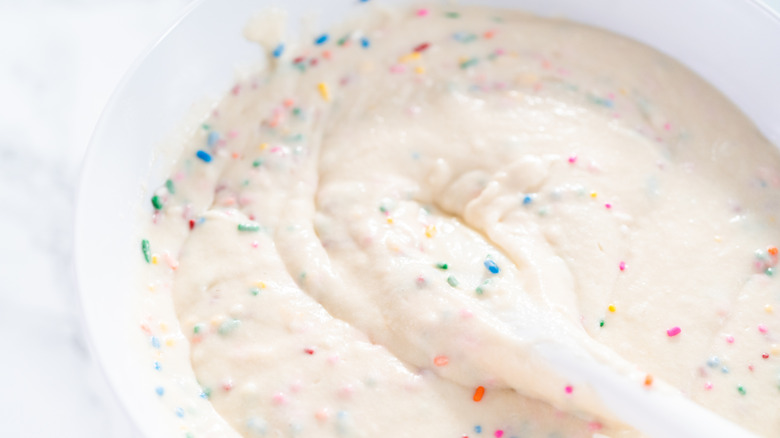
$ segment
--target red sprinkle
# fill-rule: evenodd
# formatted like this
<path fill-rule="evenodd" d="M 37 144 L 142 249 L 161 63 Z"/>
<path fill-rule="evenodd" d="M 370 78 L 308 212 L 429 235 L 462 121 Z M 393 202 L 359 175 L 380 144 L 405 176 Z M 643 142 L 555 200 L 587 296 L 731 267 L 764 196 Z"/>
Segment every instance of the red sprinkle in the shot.
<path fill-rule="evenodd" d="M 673 337 L 676 336 L 681 333 L 681 328 L 676 326 L 672 328 L 667 330 L 667 334 L 669 337 Z"/>
<path fill-rule="evenodd" d="M 190 230 L 194 229 L 195 225 L 195 221 L 193 220 L 189 220 L 189 228 Z"/>
<path fill-rule="evenodd" d="M 433 361 L 435 365 L 440 367 L 445 366 L 449 363 L 447 356 L 436 356 Z"/>
<path fill-rule="evenodd" d="M 416 52 L 422 52 L 429 48 L 430 47 L 430 43 L 422 43 L 414 48 L 413 51 Z"/>
<path fill-rule="evenodd" d="M 313 355 L 314 354 L 314 350 L 311 348 L 306 348 L 305 347 L 304 352 L 309 355 Z"/>
<path fill-rule="evenodd" d="M 769 354 L 767 353 L 763 353 L 762 356 L 763 359 L 767 359 L 769 358 Z"/>

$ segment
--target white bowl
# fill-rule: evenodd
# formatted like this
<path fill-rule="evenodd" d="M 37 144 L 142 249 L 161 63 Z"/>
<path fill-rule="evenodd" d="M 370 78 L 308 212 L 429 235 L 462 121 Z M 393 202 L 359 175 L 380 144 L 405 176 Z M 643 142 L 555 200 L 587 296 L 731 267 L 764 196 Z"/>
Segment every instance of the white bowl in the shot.
<path fill-rule="evenodd" d="M 197 3 L 137 62 L 118 87 L 100 119 L 83 165 L 76 221 L 75 255 L 83 312 L 93 350 L 115 392 L 141 431 L 149 437 L 168 436 L 168 411 L 163 412 L 152 400 L 151 382 L 145 381 L 130 341 L 136 322 L 131 320 L 129 310 L 140 288 L 132 267 L 140 256 L 137 211 L 147 205 L 151 190 L 164 182 L 171 160 L 155 156 L 159 143 L 177 127 L 193 104 L 208 96 L 219 97 L 232 83 L 234 67 L 261 61 L 261 51 L 243 39 L 241 32 L 248 17 L 268 5 L 282 6 L 294 18 L 316 10 L 323 25 L 335 22 L 363 4 L 357 0 L 329 0 L 325 8 L 320 0 L 202 0 Z M 561 16 L 616 32 L 648 44 L 683 62 L 723 92 L 743 110 L 775 144 L 780 144 L 780 18 L 758 3 L 750 0 L 463 0 L 459 3 L 520 8 L 543 15 Z M 370 0 L 385 3 L 403 3 L 403 0 Z"/>

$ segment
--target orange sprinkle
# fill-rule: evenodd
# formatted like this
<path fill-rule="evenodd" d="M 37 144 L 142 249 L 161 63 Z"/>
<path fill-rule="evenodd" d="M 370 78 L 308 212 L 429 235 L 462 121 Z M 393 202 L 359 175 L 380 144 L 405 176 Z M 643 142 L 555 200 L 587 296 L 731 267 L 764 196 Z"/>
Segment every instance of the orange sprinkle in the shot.
<path fill-rule="evenodd" d="M 285 99 L 283 103 L 285 107 L 290 108 L 294 106 L 294 100 L 290 98 L 286 99 Z"/>
<path fill-rule="evenodd" d="M 778 255 L 778 248 L 774 247 L 770 247 L 768 250 L 768 253 L 772 255 Z"/>
<path fill-rule="evenodd" d="M 480 402 L 482 399 L 484 395 L 485 389 L 483 386 L 478 386 L 480 387 L 477 387 L 474 394 L 473 399 L 476 402 Z"/>
<path fill-rule="evenodd" d="M 644 385 L 647 386 L 651 386 L 653 382 L 653 378 L 652 375 L 648 374 L 647 374 L 644 381 Z"/>
<path fill-rule="evenodd" d="M 436 356 L 433 361 L 435 365 L 440 367 L 445 366 L 449 363 L 449 360 L 447 356 Z"/>
<path fill-rule="evenodd" d="M 239 158 L 239 153 L 235 152 L 232 153 L 232 158 L 237 159 Z"/>
<path fill-rule="evenodd" d="M 494 37 L 495 35 L 495 31 L 493 30 L 489 30 L 484 33 L 484 37 L 487 39 L 490 39 Z"/>
<path fill-rule="evenodd" d="M 327 60 L 330 60 L 331 58 L 331 52 L 327 50 L 326 50 L 322 52 L 322 57 Z"/>

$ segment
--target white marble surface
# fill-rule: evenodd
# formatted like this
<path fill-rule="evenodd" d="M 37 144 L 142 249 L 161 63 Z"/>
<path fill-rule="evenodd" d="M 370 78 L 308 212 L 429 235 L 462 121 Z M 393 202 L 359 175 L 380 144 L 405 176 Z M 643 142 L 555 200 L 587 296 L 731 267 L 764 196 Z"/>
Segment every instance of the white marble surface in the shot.
<path fill-rule="evenodd" d="M 1 437 L 133 437 L 138 435 L 118 405 L 89 355 L 80 321 L 71 256 L 74 197 L 80 163 L 96 120 L 115 85 L 136 57 L 160 34 L 191 0 L 0 0 L 0 185 L 0 368 L 0 411 Z M 780 10 L 780 0 L 766 0 L 768 4 Z"/>

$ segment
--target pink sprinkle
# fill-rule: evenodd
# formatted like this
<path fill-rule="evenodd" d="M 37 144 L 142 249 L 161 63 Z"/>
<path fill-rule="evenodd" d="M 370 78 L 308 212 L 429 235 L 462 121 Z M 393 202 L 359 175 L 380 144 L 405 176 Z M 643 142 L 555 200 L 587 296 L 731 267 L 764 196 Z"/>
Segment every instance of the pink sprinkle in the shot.
<path fill-rule="evenodd" d="M 758 330 L 762 333 L 767 333 L 768 330 L 766 326 L 762 324 L 758 325 Z"/>
<path fill-rule="evenodd" d="M 406 71 L 406 67 L 404 65 L 400 64 L 396 64 L 396 65 L 391 66 L 390 71 L 392 73 L 402 73 Z"/>
<path fill-rule="evenodd" d="M 282 152 L 282 148 L 278 146 L 276 146 L 270 149 L 271 154 L 272 153 L 277 153 Z"/>
<path fill-rule="evenodd" d="M 626 267 L 626 263 L 623 261 L 621 261 L 619 265 L 620 272 L 621 271 L 625 271 Z"/>
<path fill-rule="evenodd" d="M 232 139 L 238 137 L 238 132 L 234 130 L 232 130 L 228 132 L 228 137 Z"/>
<path fill-rule="evenodd" d="M 498 48 L 500 49 L 496 49 L 495 54 L 498 56 L 504 55 L 506 53 L 504 49 Z"/>
<path fill-rule="evenodd" d="M 681 328 L 676 326 L 672 328 L 668 330 L 667 329 L 667 334 L 669 337 L 673 337 L 676 336 L 681 333 Z"/>
<path fill-rule="evenodd" d="M 272 399 L 275 404 L 283 404 L 285 401 L 285 396 L 281 393 L 277 393 L 273 395 Z"/>
<path fill-rule="evenodd" d="M 612 205 L 610 203 L 606 203 L 605 206 L 605 208 L 610 209 L 612 208 Z"/>
<path fill-rule="evenodd" d="M 596 421 L 593 421 L 588 424 L 588 426 L 589 430 L 593 431 L 597 431 L 602 429 L 602 424 Z"/>
<path fill-rule="evenodd" d="M 429 10 L 424 8 L 417 10 L 417 16 L 422 17 L 424 17 L 428 15 L 429 14 Z"/>
<path fill-rule="evenodd" d="M 712 384 L 711 382 L 706 382 L 704 386 L 705 389 L 707 390 L 711 390 L 713 385 Z"/>
<path fill-rule="evenodd" d="M 752 364 L 748 366 L 749 371 L 753 372 L 754 371 L 754 367 Z"/>
<path fill-rule="evenodd" d="M 500 438 L 502 437 L 504 433 L 503 430 L 496 430 L 494 434 L 494 435 L 496 438 Z"/>
<path fill-rule="evenodd" d="M 251 245 L 254 248 L 258 248 L 259 244 L 259 242 L 257 241 L 253 241 Z"/>
<path fill-rule="evenodd" d="M 572 394 L 573 390 L 573 387 L 570 385 L 569 385 L 565 387 L 565 392 L 568 394 Z"/>
<path fill-rule="evenodd" d="M 577 156 L 575 155 L 573 155 L 568 158 L 568 162 L 572 164 L 576 163 L 577 159 Z"/>
<path fill-rule="evenodd" d="M 730 335 L 727 335 L 726 338 L 727 343 L 731 344 L 734 343 L 734 337 Z"/>
<path fill-rule="evenodd" d="M 233 95 L 237 95 L 240 93 L 240 89 L 241 89 L 240 85 L 236 85 L 232 88 L 231 92 Z"/>
<path fill-rule="evenodd" d="M 664 124 L 664 129 L 668 131 L 672 128 L 671 127 L 670 122 L 669 124 L 668 122 Z"/>

